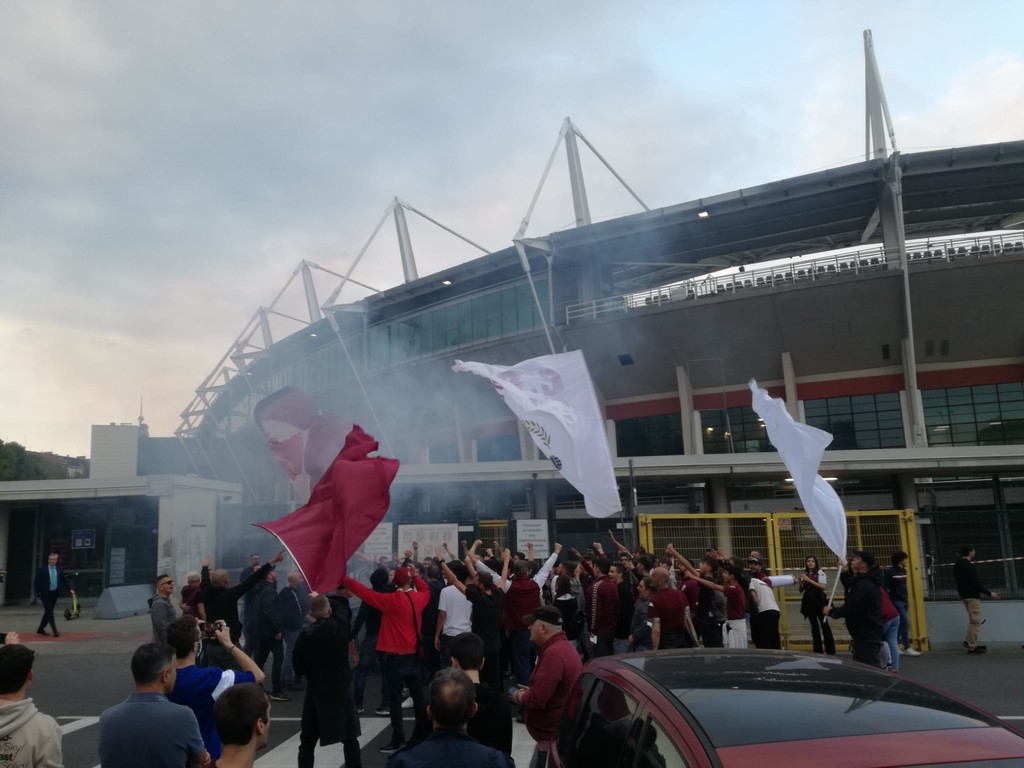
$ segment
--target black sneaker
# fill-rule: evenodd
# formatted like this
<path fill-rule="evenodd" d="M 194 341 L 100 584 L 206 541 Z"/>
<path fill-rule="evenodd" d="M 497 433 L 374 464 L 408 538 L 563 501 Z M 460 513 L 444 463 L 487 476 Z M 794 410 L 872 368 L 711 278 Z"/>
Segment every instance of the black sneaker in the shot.
<path fill-rule="evenodd" d="M 987 647 L 983 645 L 979 645 L 972 649 L 969 648 L 967 652 L 970 654 L 978 655 L 987 653 Z"/>
<path fill-rule="evenodd" d="M 364 711 L 364 707 L 362 706 L 357 706 L 356 708 L 357 714 L 361 715 Z"/>
<path fill-rule="evenodd" d="M 277 692 L 273 692 L 269 695 L 269 699 L 273 701 L 284 702 L 291 701 L 291 697 L 287 696 L 284 692 L 279 691 Z"/>
<path fill-rule="evenodd" d="M 382 707 L 378 707 L 378 708 L 374 710 L 374 715 L 382 717 L 390 717 L 390 709 Z"/>
<path fill-rule="evenodd" d="M 383 754 L 389 755 L 405 747 L 405 741 L 393 741 L 379 748 L 379 752 Z"/>

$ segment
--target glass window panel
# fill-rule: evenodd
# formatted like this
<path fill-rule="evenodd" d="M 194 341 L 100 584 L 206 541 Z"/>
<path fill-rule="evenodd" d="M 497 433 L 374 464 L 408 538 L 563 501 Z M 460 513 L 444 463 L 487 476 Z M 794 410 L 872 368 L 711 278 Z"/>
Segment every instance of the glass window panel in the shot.
<path fill-rule="evenodd" d="M 447 336 L 446 331 L 446 320 L 447 312 L 445 308 L 440 308 L 433 311 L 433 339 L 432 350 L 437 351 L 445 349 Z"/>
<path fill-rule="evenodd" d="M 472 327 L 472 340 L 477 341 L 487 338 L 486 309 L 485 311 L 486 298 L 482 297 L 476 297 L 471 300 Z"/>
<path fill-rule="evenodd" d="M 477 439 L 477 461 L 481 462 L 496 461 L 517 461 L 521 459 L 520 443 L 518 433 L 494 436 Z"/>
<path fill-rule="evenodd" d="M 519 331 L 531 330 L 534 326 L 534 303 L 530 288 L 528 284 L 523 284 L 516 287 L 516 299 L 518 319 L 516 330 Z"/>
<path fill-rule="evenodd" d="M 486 338 L 493 338 L 501 335 L 501 309 L 500 292 L 495 291 L 484 297 L 486 322 Z"/>
<path fill-rule="evenodd" d="M 501 291 L 500 297 L 501 307 L 501 331 L 503 335 L 515 334 L 518 330 L 516 300 L 516 288 L 509 288 Z"/>
<path fill-rule="evenodd" d="M 445 308 L 445 348 L 452 348 L 458 344 L 458 319 L 459 311 L 457 305 L 452 305 Z"/>
<path fill-rule="evenodd" d="M 457 311 L 457 342 L 459 345 L 466 344 L 472 341 L 473 337 L 472 332 L 472 309 L 470 301 L 465 301 L 456 305 Z"/>
<path fill-rule="evenodd" d="M 997 390 L 1001 401 L 1016 400 L 1024 399 L 1024 383 L 1016 382 L 999 384 Z"/>
<path fill-rule="evenodd" d="M 459 456 L 458 445 L 455 443 L 440 445 L 431 445 L 429 448 L 429 463 L 433 464 L 446 463 L 459 463 Z"/>

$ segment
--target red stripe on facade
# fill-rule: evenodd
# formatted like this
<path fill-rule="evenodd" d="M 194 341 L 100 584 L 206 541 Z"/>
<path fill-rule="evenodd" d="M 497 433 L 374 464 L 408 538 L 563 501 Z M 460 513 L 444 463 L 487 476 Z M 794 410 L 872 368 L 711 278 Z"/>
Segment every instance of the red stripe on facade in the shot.
<path fill-rule="evenodd" d="M 920 389 L 934 389 L 954 387 L 1017 382 L 1024 381 L 1024 364 L 1010 364 L 1003 365 L 918 372 L 918 385 Z"/>
<path fill-rule="evenodd" d="M 679 397 L 642 401 L 630 403 L 610 404 L 606 406 L 606 419 L 618 420 L 648 416 L 678 413 L 681 412 Z"/>
<path fill-rule="evenodd" d="M 723 393 L 713 393 L 695 394 L 693 398 L 694 410 L 700 411 L 715 410 L 720 410 L 724 407 L 733 407 L 750 406 L 752 401 L 752 394 L 748 387 L 740 390 L 730 390 Z M 785 386 L 770 386 L 766 388 L 771 397 L 785 398 Z"/>
<path fill-rule="evenodd" d="M 884 393 L 901 391 L 904 387 L 904 379 L 902 374 L 890 374 L 886 375 L 812 382 L 797 383 L 797 391 L 799 400 L 813 400 L 834 397 Z"/>

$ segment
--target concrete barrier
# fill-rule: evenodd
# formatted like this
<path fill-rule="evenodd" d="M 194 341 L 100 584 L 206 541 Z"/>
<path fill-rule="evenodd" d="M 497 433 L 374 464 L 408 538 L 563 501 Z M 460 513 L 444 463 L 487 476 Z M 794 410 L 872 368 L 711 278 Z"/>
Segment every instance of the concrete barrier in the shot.
<path fill-rule="evenodd" d="M 130 585 L 126 586 L 108 587 L 103 591 L 93 613 L 94 619 L 119 619 L 149 613 L 148 600 L 155 596 L 153 585 Z"/>

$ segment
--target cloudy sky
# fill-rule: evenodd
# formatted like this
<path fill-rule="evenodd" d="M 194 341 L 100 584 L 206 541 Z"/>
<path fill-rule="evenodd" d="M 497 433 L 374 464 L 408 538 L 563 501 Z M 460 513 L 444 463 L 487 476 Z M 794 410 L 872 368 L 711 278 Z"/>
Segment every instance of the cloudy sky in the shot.
<path fill-rule="evenodd" d="M 343 273 L 395 195 L 491 250 L 510 244 L 567 114 L 650 206 L 668 205 L 863 158 L 863 29 L 871 28 L 901 150 L 1024 139 L 1024 6 L 1016 2 L 639 2 L 271 2 L 10 2 L 0 7 L 0 438 L 71 455 L 88 454 L 90 424 L 134 421 L 142 395 L 153 434 L 171 435 L 192 395 L 260 305 L 268 304 L 303 258 Z M 467 259 L 476 252 L 413 219 L 412 234 L 421 276 Z M 354 276 L 376 287 L 390 287 L 403 279 L 392 227 L 386 226 Z M 636 212 L 637 206 L 589 156 L 583 160 L 595 220 Z M 561 155 L 528 234 L 540 235 L 572 224 Z"/>

